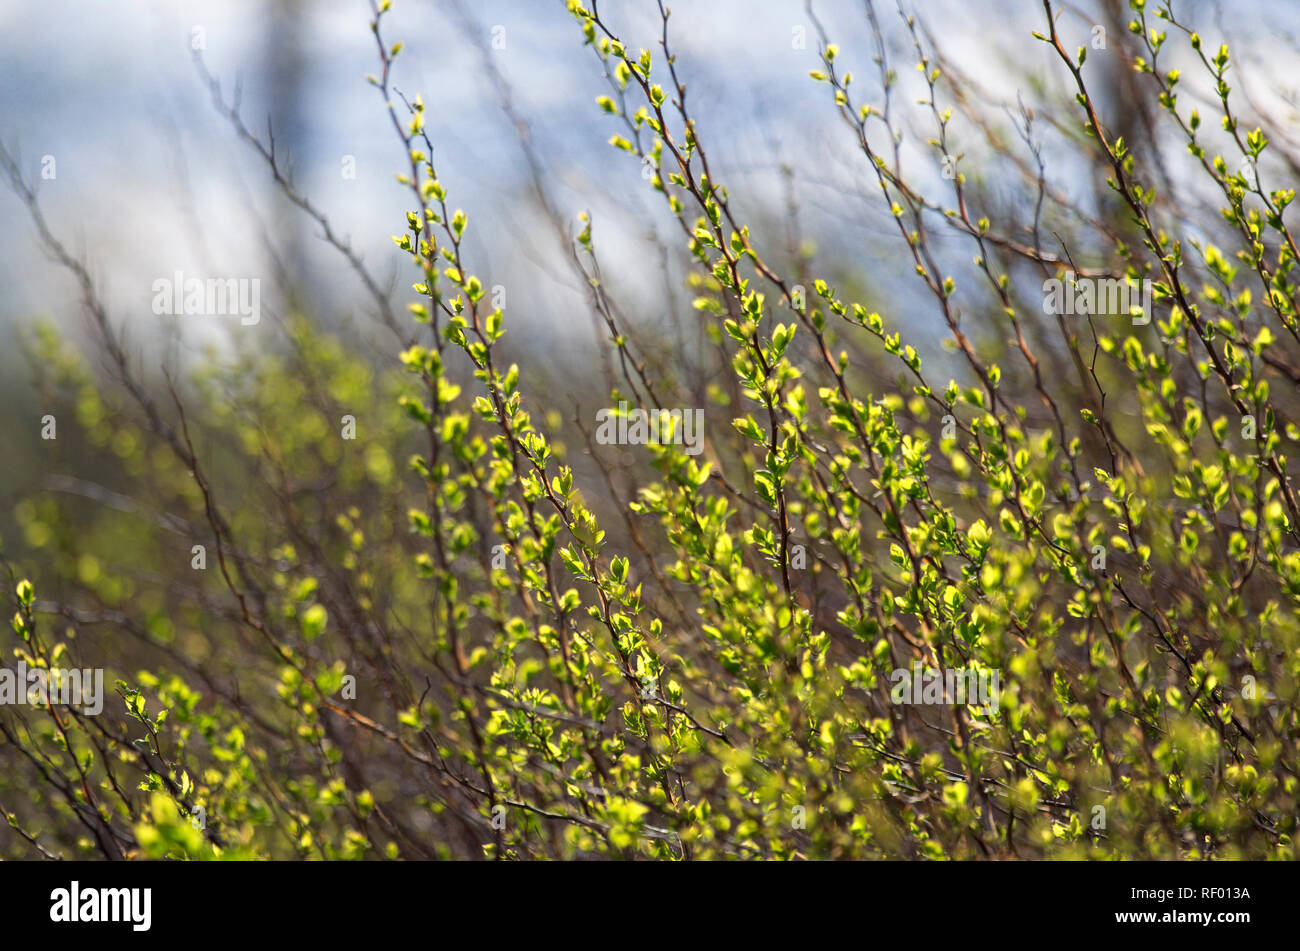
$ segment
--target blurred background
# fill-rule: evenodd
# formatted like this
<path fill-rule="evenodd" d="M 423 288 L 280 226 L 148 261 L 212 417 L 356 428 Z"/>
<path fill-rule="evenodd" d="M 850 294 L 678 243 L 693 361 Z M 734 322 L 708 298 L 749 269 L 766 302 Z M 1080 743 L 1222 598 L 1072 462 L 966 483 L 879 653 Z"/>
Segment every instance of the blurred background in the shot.
<path fill-rule="evenodd" d="M 217 114 L 191 60 L 194 45 L 229 99 L 240 81 L 244 122 L 262 137 L 269 123 L 296 182 L 381 276 L 391 276 L 402 263 L 386 237 L 399 228 L 405 203 L 393 177 L 402 156 L 376 92 L 363 78 L 377 67 L 366 0 L 206 0 L 171 5 L 131 0 L 29 3 L 0 1 L 0 137 L 19 154 L 61 239 L 85 253 L 118 317 L 150 339 L 159 319 L 149 311 L 151 281 L 174 272 L 263 277 L 264 287 L 288 273 L 322 321 L 348 320 L 362 301 L 355 281 L 305 217 L 282 201 L 262 162 Z M 423 94 L 443 180 L 471 218 L 469 253 L 493 282 L 513 288 L 511 327 L 539 334 L 539 346 L 589 332 L 589 321 L 569 319 L 581 292 L 557 277 L 555 241 L 542 240 L 516 130 L 504 112 L 484 56 L 504 78 L 543 165 L 556 208 L 570 219 L 591 210 L 601 251 L 612 262 L 646 260 L 647 236 L 666 227 L 661 201 L 641 180 L 635 159 L 604 146 L 615 125 L 592 101 L 606 91 L 599 65 L 560 1 L 404 0 L 396 5 L 388 28 L 389 40 L 405 42 L 394 84 L 407 95 Z M 817 37 L 803 3 L 794 0 L 679 2 L 672 9 L 673 38 L 699 117 L 707 121 L 718 175 L 735 192 L 781 216 L 791 190 L 801 235 L 822 255 L 867 265 L 874 238 L 895 235 L 848 130 L 836 120 L 826 89 L 807 78 L 818 64 Z M 903 5 L 933 34 L 953 63 L 1006 105 L 1041 95 L 1048 50 L 1028 35 L 1042 25 L 1042 7 L 1033 0 L 924 0 Z M 0 191 L 0 334 L 11 335 L 15 321 L 40 313 L 76 320 L 75 291 L 37 247 L 20 203 Z M 1218 22 L 1225 35 L 1263 64 L 1273 48 L 1295 47 L 1300 2 L 1179 3 L 1180 17 Z M 866 5 L 856 0 L 822 0 L 812 8 L 863 85 L 877 86 Z M 632 46 L 656 46 L 658 12 L 650 0 L 623 0 L 604 9 Z M 1127 19 L 1120 2 L 1066 6 L 1062 28 L 1084 41 L 1091 25 Z M 896 6 L 878 3 L 877 10 L 904 84 L 916 81 Z M 635 292 L 659 294 L 663 278 L 654 268 L 608 267 Z M 45 157 L 54 158 L 54 178 L 41 179 Z M 801 169 L 790 181 L 781 176 L 784 165 Z M 899 105 L 916 99 L 905 84 Z"/>

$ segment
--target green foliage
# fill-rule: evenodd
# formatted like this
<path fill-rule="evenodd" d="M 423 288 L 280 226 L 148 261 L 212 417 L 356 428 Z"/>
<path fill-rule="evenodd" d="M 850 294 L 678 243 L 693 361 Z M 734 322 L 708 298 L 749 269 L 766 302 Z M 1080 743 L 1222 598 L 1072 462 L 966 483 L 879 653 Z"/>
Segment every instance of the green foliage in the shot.
<path fill-rule="evenodd" d="M 1125 280 L 1155 282 L 1150 324 L 1115 315 L 1067 324 L 1047 343 L 1035 328 L 1038 281 L 1067 265 L 1034 248 L 1027 282 L 992 213 L 973 221 L 962 176 L 952 210 L 923 197 L 867 133 L 884 112 L 854 103 L 842 51 L 824 41 L 820 71 L 894 214 L 907 256 L 953 334 L 953 379 L 901 325 L 818 278 L 806 289 L 768 257 L 708 165 L 706 129 L 689 113 L 665 13 L 662 54 L 625 46 L 598 15 L 572 0 L 568 8 L 611 85 L 597 105 L 621 129 L 609 142 L 647 166 L 695 266 L 690 282 L 718 367 L 703 458 L 679 442 L 639 447 L 633 482 L 612 479 L 586 426 L 544 412 L 543 377 L 502 357 L 507 324 L 462 247 L 471 220 L 438 177 L 420 98 L 407 104 L 389 85 L 395 47 L 381 39 L 387 3 L 375 15 L 380 92 L 408 160 L 399 178 L 411 205 L 395 242 L 415 277 L 411 336 L 392 365 L 374 369 L 297 317 L 274 346 L 206 366 L 171 406 L 107 387 L 46 328 L 33 335 L 31 361 L 76 421 L 58 440 L 80 441 L 145 504 L 131 511 L 36 493 L 18 503 L 22 559 L 36 583 L 14 578 L 12 656 L 34 666 L 109 667 L 123 703 L 98 718 L 55 706 L 0 709 L 0 801 L 20 835 L 4 848 L 147 857 L 838 858 L 1296 858 L 1300 520 L 1287 462 L 1297 423 L 1295 246 L 1282 215 L 1294 192 L 1266 189 L 1208 158 L 1157 59 L 1164 41 L 1134 4 L 1148 56 L 1139 65 L 1222 195 L 1236 254 L 1155 223 L 1155 186 L 1099 117 L 1082 68 L 1049 23 L 1048 42 L 1078 90 L 1078 114 L 1134 230 L 1114 250 Z M 616 321 L 597 279 L 591 285 L 625 378 L 607 396 L 649 411 L 707 389 L 645 368 L 650 344 Z M 958 317 L 959 282 L 938 268 L 927 229 L 936 214 L 974 247 L 994 330 L 976 336 Z M 999 676 L 996 704 L 907 705 L 890 698 L 896 674 L 915 665 Z M 1240 136 L 1223 89 L 1224 129 L 1252 159 L 1272 147 L 1260 129 Z M 916 43 L 943 154 L 949 119 L 934 103 L 941 74 Z M 122 670 L 114 644 L 127 638 L 148 664 Z M 1203 66 L 1221 84 L 1227 49 Z M 595 263 L 590 222 L 576 244 Z M 339 438 L 344 416 L 356 417 L 357 439 Z M 192 568 L 194 544 L 206 545 L 207 569 Z"/>

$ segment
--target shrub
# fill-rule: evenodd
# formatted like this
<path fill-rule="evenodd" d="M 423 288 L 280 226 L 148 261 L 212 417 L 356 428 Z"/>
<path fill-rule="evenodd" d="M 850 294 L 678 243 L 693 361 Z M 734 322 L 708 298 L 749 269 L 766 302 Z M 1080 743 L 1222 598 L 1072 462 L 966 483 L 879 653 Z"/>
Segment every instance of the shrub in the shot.
<path fill-rule="evenodd" d="M 1177 193 L 1160 192 L 1163 141 L 1125 142 L 1102 117 L 1081 49 L 1071 55 L 1049 2 L 1043 34 L 1078 98 L 1058 122 L 1082 121 L 1087 170 L 1109 184 L 1115 207 L 1096 211 L 1053 190 L 1026 110 L 1025 151 L 993 150 L 1002 180 L 1023 183 L 1034 227 L 1021 229 L 959 171 L 940 200 L 904 172 L 896 114 L 862 100 L 824 31 L 818 71 L 896 222 L 903 255 L 950 330 L 950 354 L 934 353 L 890 318 L 770 254 L 710 165 L 714 144 L 688 99 L 666 9 L 658 54 L 627 45 L 603 16 L 570 0 L 569 11 L 611 86 L 599 103 L 682 232 L 704 345 L 663 355 L 663 329 L 628 325 L 601 276 L 590 221 L 572 246 L 618 377 L 568 421 L 548 398 L 546 370 L 504 357 L 506 322 L 464 247 L 471 221 L 437 173 L 423 102 L 395 92 L 386 0 L 374 11 L 378 90 L 402 147 L 411 209 L 394 242 L 410 262 L 416 297 L 403 321 L 349 247 L 326 232 L 371 290 L 400 360 L 374 366 L 300 315 L 279 326 L 275 343 L 212 359 L 181 382 L 141 379 L 84 266 L 60 246 L 7 153 L 4 166 L 46 242 L 77 278 L 111 373 L 97 374 L 47 326 L 29 336 L 30 363 L 78 471 L 98 476 L 22 499 L 11 581 L 15 658 L 34 668 L 110 668 L 118 695 L 101 716 L 39 702 L 0 710 L 0 802 L 14 831 L 6 851 L 204 858 L 546 857 L 697 858 L 1295 857 L 1300 512 L 1287 466 L 1297 418 L 1296 246 L 1283 215 L 1295 192 L 1265 183 L 1297 167 L 1263 131 L 1240 126 L 1227 83 L 1228 49 L 1213 54 L 1167 9 L 1132 1 L 1136 79 L 1222 200 L 1222 222 L 1198 220 Z M 1162 60 L 1169 26 L 1212 81 L 1225 135 L 1212 145 Z M 948 160 L 954 121 L 941 99 L 971 102 L 909 19 L 936 156 Z M 976 256 L 967 280 L 944 270 L 940 231 Z M 1079 241 L 1050 252 L 1043 238 L 1075 221 L 1087 223 Z M 224 110 L 290 194 L 275 155 Z M 954 673 L 991 692 L 953 697 Z M 884 104 L 897 81 L 878 56 Z"/>

